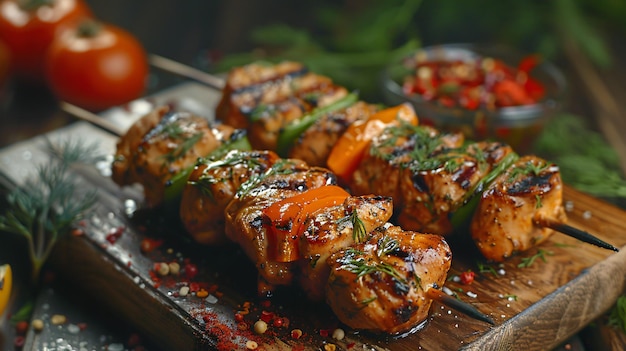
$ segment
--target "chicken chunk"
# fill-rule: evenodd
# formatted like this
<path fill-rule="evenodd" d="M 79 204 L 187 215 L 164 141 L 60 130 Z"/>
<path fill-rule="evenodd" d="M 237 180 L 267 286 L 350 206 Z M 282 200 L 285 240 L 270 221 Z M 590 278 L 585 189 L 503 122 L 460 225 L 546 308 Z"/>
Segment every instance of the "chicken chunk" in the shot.
<path fill-rule="evenodd" d="M 230 138 L 236 130 L 232 127 L 218 123 L 211 123 L 205 118 L 183 111 L 178 112 L 172 111 L 167 107 L 161 107 L 144 116 L 131 126 L 125 135 L 118 141 L 117 148 L 112 166 L 112 179 L 121 186 L 136 183 L 143 185 L 146 205 L 153 207 L 160 205 L 163 200 L 165 188 L 171 180 L 173 176 L 188 168 L 193 167 L 198 158 L 206 156 L 216 149 Z"/>
<path fill-rule="evenodd" d="M 233 100 L 233 96 L 239 95 L 248 92 L 253 91 L 253 96 L 258 97 L 263 91 L 265 86 L 274 84 L 275 81 L 288 80 L 304 74 L 308 72 L 305 66 L 297 62 L 285 61 L 274 65 L 269 63 L 258 62 L 231 69 L 226 79 L 226 83 L 222 92 L 222 96 L 216 109 L 216 117 L 220 120 L 227 121 L 228 124 L 236 128 L 246 129 L 248 125 L 247 118 Z"/>
<path fill-rule="evenodd" d="M 243 185 L 244 192 L 228 204 L 225 211 L 226 224 L 225 229 L 226 236 L 241 247 L 249 258 L 256 266 L 259 273 L 259 294 L 265 294 L 271 291 L 275 286 L 284 285 L 289 285 L 293 283 L 295 266 L 294 262 L 279 262 L 271 259 L 267 226 L 263 222 L 263 210 L 275 202 L 313 188 L 336 184 L 336 177 L 326 169 L 308 166 L 300 160 L 283 160 L 274 164 L 272 168 L 259 179 L 251 178 L 250 183 Z"/>
<path fill-rule="evenodd" d="M 428 289 L 437 288 L 443 285 L 451 265 L 451 251 L 443 236 L 406 231 L 396 226 L 385 226 L 375 232 L 367 242 L 350 246 L 331 255 L 328 260 L 331 270 L 326 291 L 327 301 L 334 313 L 343 323 L 355 329 L 396 334 L 408 331 L 427 318 L 432 301 L 427 295 Z"/>
<path fill-rule="evenodd" d="M 301 159 L 313 166 L 325 166 L 328 157 L 333 147 L 337 141 L 349 126 L 353 123 L 360 120 L 366 120 L 374 113 L 379 110 L 379 106 L 359 101 L 352 106 L 325 114 L 310 127 L 302 133 L 289 151 L 289 157 Z"/>
<path fill-rule="evenodd" d="M 218 159 L 208 159 L 196 165 L 182 193 L 180 209 L 180 217 L 188 232 L 195 241 L 204 244 L 223 244 L 226 240 L 224 229 L 225 222 L 224 211 L 228 203 L 236 196 L 243 184 L 254 178 L 258 177 L 269 170 L 279 159 L 278 155 L 271 151 L 250 151 L 232 150 L 223 157 Z"/>
<path fill-rule="evenodd" d="M 489 260 L 500 262 L 519 252 L 524 251 L 548 239 L 553 230 L 540 225 L 541 221 L 545 219 L 565 224 L 567 218 L 562 202 L 562 196 L 563 188 L 559 170 L 557 166 L 535 156 L 524 156 L 498 178 L 483 192 L 471 223 L 471 235 L 482 254 Z"/>
<path fill-rule="evenodd" d="M 305 224 L 303 232 L 300 238 L 300 253 L 302 257 L 299 272 L 299 284 L 311 300 L 323 300 L 325 295 L 325 287 L 330 271 L 327 260 L 331 253 L 336 252 L 355 243 L 365 241 L 373 230 L 385 224 L 391 217 L 393 210 L 392 198 L 374 195 L 348 197 L 341 205 L 323 209 L 311 215 Z"/>

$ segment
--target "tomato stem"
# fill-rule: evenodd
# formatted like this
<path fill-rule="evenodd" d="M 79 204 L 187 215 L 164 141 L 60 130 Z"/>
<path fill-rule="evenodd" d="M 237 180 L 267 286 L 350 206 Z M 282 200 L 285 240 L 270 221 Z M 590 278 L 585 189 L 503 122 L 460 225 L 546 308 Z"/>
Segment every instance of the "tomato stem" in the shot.
<path fill-rule="evenodd" d="M 96 20 L 90 19 L 86 19 L 81 22 L 77 28 L 77 34 L 79 37 L 88 38 L 94 37 L 98 35 L 102 28 L 102 24 Z"/>
<path fill-rule="evenodd" d="M 25 11 L 33 11 L 43 6 L 53 6 L 55 1 L 56 0 L 19 0 L 18 2 L 18 6 Z"/>

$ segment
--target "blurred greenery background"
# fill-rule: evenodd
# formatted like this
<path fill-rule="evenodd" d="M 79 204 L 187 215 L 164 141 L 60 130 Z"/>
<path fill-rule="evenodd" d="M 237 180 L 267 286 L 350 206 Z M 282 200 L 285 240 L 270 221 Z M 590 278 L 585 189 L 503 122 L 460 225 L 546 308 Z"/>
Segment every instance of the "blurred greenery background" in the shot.
<path fill-rule="evenodd" d="M 575 45 L 600 68 L 610 67 L 613 63 L 608 41 L 626 35 L 626 2 L 619 0 L 551 0 L 507 1 L 485 0 L 468 1 L 438 0 L 336 1 L 328 0 L 291 2 L 278 0 L 252 1 L 248 0 L 218 1 L 195 0 L 182 2 L 167 0 L 140 1 L 110 0 L 89 0 L 94 11 L 101 18 L 115 22 L 136 34 L 149 51 L 217 72 L 256 59 L 288 58 L 305 62 L 314 70 L 331 76 L 343 85 L 360 89 L 367 96 L 376 96 L 375 78 L 383 65 L 396 55 L 418 47 L 440 43 L 465 42 L 498 43 L 513 46 L 529 52 L 539 52 L 549 59 L 557 62 L 563 59 L 563 46 L 567 43 Z M 204 49 L 205 56 L 197 56 Z"/>

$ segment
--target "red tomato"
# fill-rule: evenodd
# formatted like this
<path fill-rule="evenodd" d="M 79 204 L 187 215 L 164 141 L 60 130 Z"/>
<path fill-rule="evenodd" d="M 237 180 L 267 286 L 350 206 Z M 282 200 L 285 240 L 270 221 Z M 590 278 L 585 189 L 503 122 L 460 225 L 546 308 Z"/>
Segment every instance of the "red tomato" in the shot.
<path fill-rule="evenodd" d="M 9 51 L 5 44 L 0 39 L 0 94 L 1 96 L 2 89 L 9 76 L 9 67 L 11 59 Z"/>
<path fill-rule="evenodd" d="M 34 82 L 44 82 L 43 68 L 46 50 L 55 37 L 65 30 L 73 27 L 79 19 L 92 16 L 91 9 L 81 0 L 0 0 L 0 39 L 4 41 L 12 55 L 12 69 L 18 77 Z"/>
<path fill-rule="evenodd" d="M 58 98 L 92 111 L 97 111 L 128 102 L 141 96 L 145 89 L 149 69 L 146 52 L 141 44 L 128 32 L 118 27 L 108 24 L 88 20 L 83 22 L 72 31 L 67 31 L 53 42 L 48 52 L 46 67 L 46 74 L 50 88 Z"/>

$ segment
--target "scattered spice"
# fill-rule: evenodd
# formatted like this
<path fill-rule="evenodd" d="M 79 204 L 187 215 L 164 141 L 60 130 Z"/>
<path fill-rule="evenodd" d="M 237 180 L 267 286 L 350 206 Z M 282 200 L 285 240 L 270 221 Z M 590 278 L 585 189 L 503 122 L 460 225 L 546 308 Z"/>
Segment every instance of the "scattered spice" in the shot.
<path fill-rule="evenodd" d="M 67 319 L 65 315 L 56 314 L 51 317 L 51 323 L 54 325 L 58 325 L 65 324 L 67 321 Z"/>
<path fill-rule="evenodd" d="M 44 324 L 42 320 L 40 319 L 34 319 L 31 324 L 32 327 L 35 332 L 39 332 L 43 330 L 44 326 Z"/>
<path fill-rule="evenodd" d="M 125 231 L 125 227 L 121 226 L 122 227 L 113 228 L 107 235 L 105 239 L 109 242 L 109 243 L 114 244 L 117 242 L 124 232 Z"/>
<path fill-rule="evenodd" d="M 263 334 L 267 331 L 268 327 L 267 323 L 262 320 L 258 320 L 254 325 L 254 331 L 258 334 Z"/>
<path fill-rule="evenodd" d="M 291 331 L 291 335 L 292 339 L 299 339 L 303 334 L 302 330 L 298 329 L 294 329 Z"/>
<path fill-rule="evenodd" d="M 26 321 L 20 321 L 15 324 L 15 331 L 17 335 L 25 335 L 28 329 L 29 325 L 30 324 Z"/>
<path fill-rule="evenodd" d="M 338 328 L 334 330 L 332 335 L 333 339 L 339 340 L 343 340 L 345 336 L 345 332 L 343 329 L 339 328 Z"/>
<path fill-rule="evenodd" d="M 469 270 L 460 274 L 460 282 L 465 285 L 469 285 L 470 284 L 474 281 L 475 277 L 475 273 L 473 271 Z"/>
<path fill-rule="evenodd" d="M 161 262 L 160 263 L 156 263 L 154 269 L 160 276 L 167 276 L 169 273 L 169 266 L 167 263 Z"/>
<path fill-rule="evenodd" d="M 180 265 L 176 262 L 171 262 L 168 264 L 169 268 L 170 274 L 174 275 L 178 275 L 180 272 Z"/>

